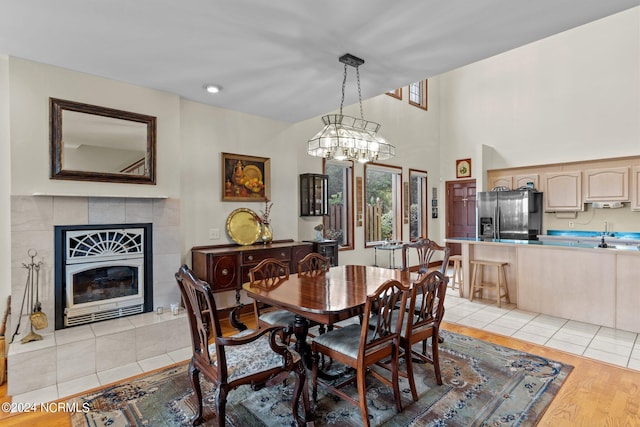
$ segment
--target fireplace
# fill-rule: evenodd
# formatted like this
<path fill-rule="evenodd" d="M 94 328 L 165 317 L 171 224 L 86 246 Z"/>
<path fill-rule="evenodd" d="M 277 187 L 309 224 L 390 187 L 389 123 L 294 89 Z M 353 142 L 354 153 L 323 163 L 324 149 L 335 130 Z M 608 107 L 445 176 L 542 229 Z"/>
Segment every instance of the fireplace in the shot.
<path fill-rule="evenodd" d="M 62 226 L 55 226 L 55 330 L 59 329 L 152 311 L 153 307 L 151 236 L 152 224 L 125 224 Z"/>

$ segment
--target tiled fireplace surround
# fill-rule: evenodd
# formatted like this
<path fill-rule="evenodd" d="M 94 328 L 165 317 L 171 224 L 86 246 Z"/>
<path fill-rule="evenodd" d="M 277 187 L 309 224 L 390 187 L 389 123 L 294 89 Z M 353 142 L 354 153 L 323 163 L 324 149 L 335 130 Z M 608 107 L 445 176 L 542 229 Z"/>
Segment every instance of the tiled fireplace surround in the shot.
<path fill-rule="evenodd" d="M 28 331 L 30 309 L 25 306 L 20 332 L 9 347 L 8 366 L 8 394 L 13 396 L 37 394 L 31 397 L 54 399 L 120 379 L 127 372 L 132 376 L 146 367 L 150 369 L 189 357 L 190 340 L 185 314 L 172 315 L 168 307 L 180 299 L 174 275 L 181 262 L 180 223 L 180 203 L 176 199 L 45 196 L 12 196 L 11 216 L 12 234 L 11 287 L 12 299 L 11 320 L 5 333 L 9 343 L 17 325 L 28 270 L 21 266 L 30 262 L 27 252 L 31 247 L 39 251 L 35 261 L 43 260 L 40 273 L 40 300 L 50 326 L 37 332 L 43 336 L 43 340 L 21 344 L 20 340 Z M 111 224 L 116 223 L 152 223 L 154 307 L 165 306 L 164 314 L 153 312 L 54 331 L 54 225 Z"/>

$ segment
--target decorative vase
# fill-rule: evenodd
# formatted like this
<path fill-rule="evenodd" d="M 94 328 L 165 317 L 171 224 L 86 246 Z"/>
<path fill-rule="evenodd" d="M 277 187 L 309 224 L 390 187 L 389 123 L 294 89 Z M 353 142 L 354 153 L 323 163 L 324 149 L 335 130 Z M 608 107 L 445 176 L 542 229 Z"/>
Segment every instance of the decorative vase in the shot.
<path fill-rule="evenodd" d="M 263 222 L 262 224 L 261 235 L 261 239 L 264 244 L 269 244 L 271 243 L 273 239 L 273 235 L 271 227 L 269 222 Z"/>
<path fill-rule="evenodd" d="M 322 241 L 324 240 L 323 235 L 323 231 L 321 230 L 316 230 L 316 241 Z"/>

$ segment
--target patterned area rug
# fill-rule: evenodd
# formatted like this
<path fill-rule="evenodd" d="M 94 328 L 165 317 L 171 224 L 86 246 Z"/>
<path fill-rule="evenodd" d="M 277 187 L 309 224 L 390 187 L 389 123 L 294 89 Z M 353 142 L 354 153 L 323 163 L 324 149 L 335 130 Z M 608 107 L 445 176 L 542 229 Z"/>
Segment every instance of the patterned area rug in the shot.
<path fill-rule="evenodd" d="M 565 380 L 572 367 L 558 362 L 446 331 L 440 331 L 445 341 L 440 346 L 440 360 L 444 385 L 436 385 L 432 365 L 414 364 L 420 398 L 417 402 L 412 401 L 407 380 L 401 379 L 403 411 L 396 414 L 392 390 L 373 379 L 369 379 L 367 397 L 372 426 L 532 426 L 536 424 Z M 194 399 L 185 364 L 73 399 L 80 404 L 87 402 L 91 408 L 87 413 L 73 414 L 72 426 L 187 426 L 194 412 Z M 228 399 L 226 423 L 231 426 L 289 426 L 293 424 L 290 405 L 292 390 L 291 384 L 267 388 L 255 392 L 246 385 L 231 392 Z M 334 396 L 325 394 L 320 387 L 317 406 L 313 408 L 315 425 L 362 426 L 359 408 Z M 216 425 L 213 397 L 216 389 L 203 380 L 203 394 L 207 396 L 205 408 L 206 425 Z M 357 390 L 353 387 L 353 395 L 357 397 Z"/>

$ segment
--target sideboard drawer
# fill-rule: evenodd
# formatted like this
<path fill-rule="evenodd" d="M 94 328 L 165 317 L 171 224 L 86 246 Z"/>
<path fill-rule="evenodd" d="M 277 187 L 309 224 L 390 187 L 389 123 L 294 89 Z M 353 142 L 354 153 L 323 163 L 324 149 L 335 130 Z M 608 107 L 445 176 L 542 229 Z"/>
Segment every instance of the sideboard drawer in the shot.
<path fill-rule="evenodd" d="M 280 261 L 286 262 L 290 260 L 290 248 L 277 248 L 279 249 L 256 250 L 251 251 L 243 252 L 242 257 L 242 265 L 254 265 L 265 259 L 270 258 L 274 258 Z"/>

